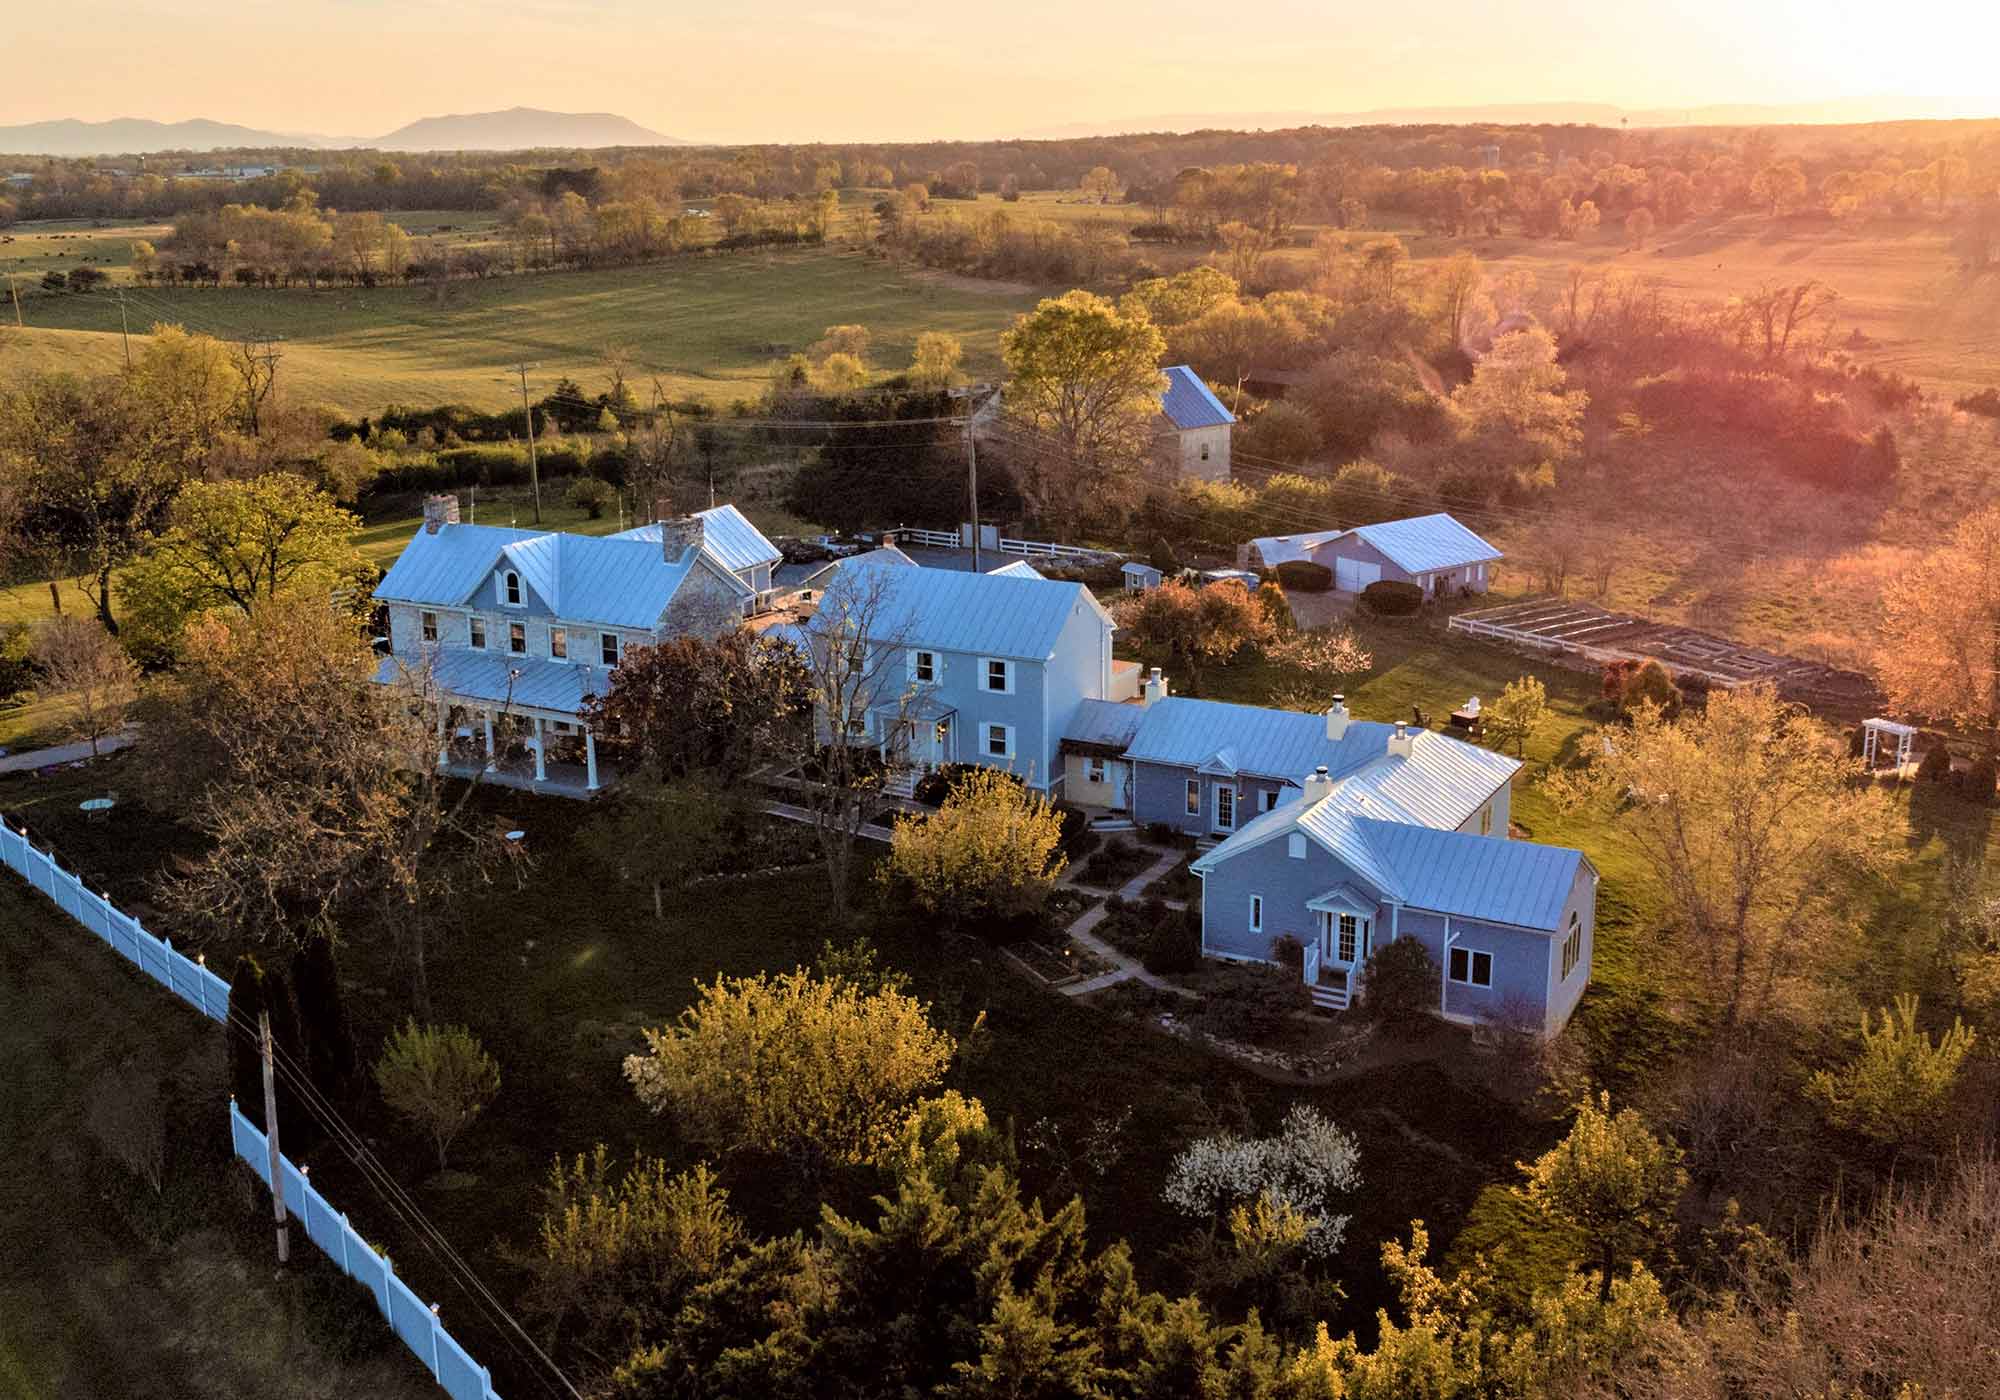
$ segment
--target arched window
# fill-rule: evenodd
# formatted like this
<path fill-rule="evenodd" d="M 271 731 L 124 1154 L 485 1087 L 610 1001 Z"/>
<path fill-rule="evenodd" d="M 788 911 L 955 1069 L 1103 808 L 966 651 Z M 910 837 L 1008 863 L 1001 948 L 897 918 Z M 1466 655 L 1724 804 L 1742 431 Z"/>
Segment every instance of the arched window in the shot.
<path fill-rule="evenodd" d="M 522 602 L 522 594 L 520 578 L 517 572 L 509 571 L 504 576 L 504 599 L 506 604 L 512 606 L 520 606 Z"/>

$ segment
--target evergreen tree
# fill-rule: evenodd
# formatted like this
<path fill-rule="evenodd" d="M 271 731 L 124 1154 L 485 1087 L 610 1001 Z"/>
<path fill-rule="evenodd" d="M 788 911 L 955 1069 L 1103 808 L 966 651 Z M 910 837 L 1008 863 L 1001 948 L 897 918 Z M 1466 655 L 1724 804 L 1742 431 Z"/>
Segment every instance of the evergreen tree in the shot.
<path fill-rule="evenodd" d="M 303 944 L 293 958 L 292 980 L 299 1016 L 298 1035 L 305 1052 L 307 1072 L 318 1091 L 336 1106 L 347 1101 L 355 1082 L 357 1056 L 339 978 L 331 938 L 322 930 Z"/>

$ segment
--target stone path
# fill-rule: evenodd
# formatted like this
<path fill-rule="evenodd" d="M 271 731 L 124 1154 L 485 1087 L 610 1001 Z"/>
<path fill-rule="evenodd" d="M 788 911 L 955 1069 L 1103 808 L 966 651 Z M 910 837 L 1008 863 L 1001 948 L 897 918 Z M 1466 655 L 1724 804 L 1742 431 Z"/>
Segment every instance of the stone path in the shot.
<path fill-rule="evenodd" d="M 80 761 L 87 761 L 93 757 L 91 746 L 87 741 L 33 750 L 0 757 L 0 774 L 35 770 Z M 98 755 L 108 754 L 130 746 L 137 738 L 136 729 L 128 727 L 124 732 L 99 740 Z"/>
<path fill-rule="evenodd" d="M 1111 971 L 1057 989 L 1065 996 L 1083 996 L 1129 980 L 1136 980 L 1147 986 L 1198 1000 L 1198 994 L 1163 979 L 1147 970 L 1136 960 L 1097 936 L 1091 931 L 1108 916 L 1104 903 L 1099 903 L 1084 912 L 1065 932 L 1069 938 L 1099 958 L 1114 965 Z M 1148 885 L 1165 875 L 1178 865 L 1184 854 L 1178 850 L 1170 850 L 1119 888 L 1114 894 L 1128 902 L 1137 902 Z M 1170 907 L 1185 909 L 1183 902 L 1170 902 Z M 1073 873 L 1064 883 L 1075 885 Z"/>

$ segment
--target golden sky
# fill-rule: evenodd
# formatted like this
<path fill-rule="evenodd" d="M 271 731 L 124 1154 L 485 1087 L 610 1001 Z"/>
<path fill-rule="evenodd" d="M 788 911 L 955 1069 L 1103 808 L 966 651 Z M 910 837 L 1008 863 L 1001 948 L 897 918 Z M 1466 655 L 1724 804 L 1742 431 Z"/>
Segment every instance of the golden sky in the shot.
<path fill-rule="evenodd" d="M 63 6 L 20 0 L 8 22 L 0 81 L 0 124 L 66 117 L 211 118 L 289 132 L 377 136 L 420 116 L 515 106 L 618 113 L 670 136 L 716 142 L 1006 136 L 1064 125 L 1198 114 L 1351 112 L 1386 107 L 1590 100 L 1643 108 L 1881 96 L 1967 99 L 1983 114 L 2000 114 L 2000 0 L 1541 0 L 1422 0 L 1415 4 L 1280 0 L 1237 6 L 1198 0 L 1026 0 L 944 5 L 898 0 L 768 0 L 691 4 L 676 0 L 280 0 L 266 2 L 99 0 L 84 22 Z"/>

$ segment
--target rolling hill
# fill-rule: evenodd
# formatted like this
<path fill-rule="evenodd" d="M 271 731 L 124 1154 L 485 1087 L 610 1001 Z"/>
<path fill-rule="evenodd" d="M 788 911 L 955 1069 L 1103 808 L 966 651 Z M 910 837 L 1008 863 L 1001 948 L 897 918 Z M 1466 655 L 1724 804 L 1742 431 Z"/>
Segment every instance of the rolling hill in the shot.
<path fill-rule="evenodd" d="M 355 144 L 391 151 L 468 150 L 502 151 L 541 148 L 584 148 L 686 144 L 611 113 L 564 113 L 521 107 L 501 111 L 471 114 L 457 114 L 420 119 L 379 138 Z"/>
<path fill-rule="evenodd" d="M 401 152 L 464 150 L 492 151 L 686 144 L 612 113 L 568 113 L 517 107 L 508 110 L 421 118 L 380 137 L 334 137 L 277 132 L 204 119 L 166 123 L 135 117 L 97 122 L 63 119 L 0 127 L 0 152 L 19 155 L 67 157 L 182 151 L 285 149 L 376 149 Z"/>
<path fill-rule="evenodd" d="M 204 151 L 222 149 L 317 147 L 332 144 L 324 138 L 286 134 L 204 119 L 165 123 L 141 118 L 123 118 L 97 122 L 63 119 L 0 127 L 0 152 L 25 155 L 80 156 L 161 151 Z"/>

